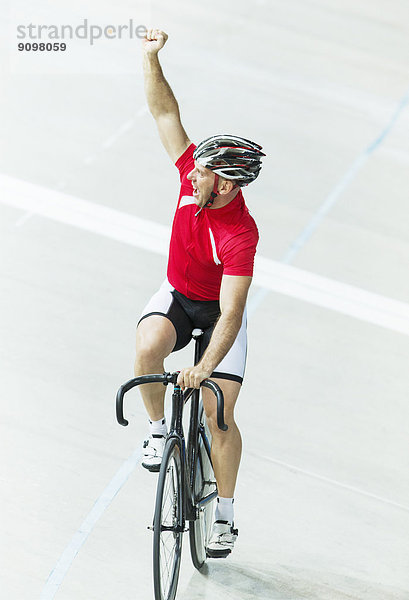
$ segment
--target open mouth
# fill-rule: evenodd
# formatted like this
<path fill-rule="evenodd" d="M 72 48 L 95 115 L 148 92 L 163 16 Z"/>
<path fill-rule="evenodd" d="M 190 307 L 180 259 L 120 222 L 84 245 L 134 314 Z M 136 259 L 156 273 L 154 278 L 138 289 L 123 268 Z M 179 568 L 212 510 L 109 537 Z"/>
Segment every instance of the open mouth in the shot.
<path fill-rule="evenodd" d="M 196 197 L 198 196 L 199 192 L 197 188 L 193 187 L 193 196 Z"/>

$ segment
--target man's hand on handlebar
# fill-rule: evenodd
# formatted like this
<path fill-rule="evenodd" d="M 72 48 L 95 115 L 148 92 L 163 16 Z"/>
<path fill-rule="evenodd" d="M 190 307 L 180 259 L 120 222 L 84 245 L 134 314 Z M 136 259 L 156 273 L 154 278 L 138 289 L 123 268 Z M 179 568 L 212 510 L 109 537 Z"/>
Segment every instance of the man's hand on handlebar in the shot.
<path fill-rule="evenodd" d="M 180 371 L 177 381 L 177 383 L 182 389 L 193 388 L 198 389 L 202 381 L 210 377 L 212 373 L 203 369 L 200 364 L 194 367 L 185 368 Z"/>

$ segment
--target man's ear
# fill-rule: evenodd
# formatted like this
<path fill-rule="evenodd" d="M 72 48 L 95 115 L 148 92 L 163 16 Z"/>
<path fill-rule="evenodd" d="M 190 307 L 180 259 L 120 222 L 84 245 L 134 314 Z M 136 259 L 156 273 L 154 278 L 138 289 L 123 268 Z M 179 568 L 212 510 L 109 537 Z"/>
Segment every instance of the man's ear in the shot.
<path fill-rule="evenodd" d="M 218 192 L 220 194 L 228 194 L 234 188 L 234 184 L 232 180 L 227 179 L 220 177 L 219 181 Z"/>

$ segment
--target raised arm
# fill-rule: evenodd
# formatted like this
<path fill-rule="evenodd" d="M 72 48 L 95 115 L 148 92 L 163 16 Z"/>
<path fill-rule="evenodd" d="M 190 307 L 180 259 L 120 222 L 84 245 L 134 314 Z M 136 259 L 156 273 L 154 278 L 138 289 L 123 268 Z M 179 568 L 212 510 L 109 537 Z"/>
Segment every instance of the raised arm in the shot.
<path fill-rule="evenodd" d="M 172 161 L 175 162 L 183 153 L 191 143 L 182 125 L 177 101 L 170 87 L 163 74 L 159 60 L 158 53 L 165 44 L 168 38 L 166 33 L 157 29 L 149 29 L 143 42 L 143 63 L 145 87 L 145 93 L 150 111 L 156 122 L 161 140 Z"/>

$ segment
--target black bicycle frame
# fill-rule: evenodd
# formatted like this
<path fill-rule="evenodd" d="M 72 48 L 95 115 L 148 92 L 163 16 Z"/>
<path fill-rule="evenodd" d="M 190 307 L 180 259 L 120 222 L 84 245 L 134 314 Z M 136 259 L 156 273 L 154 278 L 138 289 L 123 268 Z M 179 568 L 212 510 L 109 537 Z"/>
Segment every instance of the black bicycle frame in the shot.
<path fill-rule="evenodd" d="M 171 382 L 174 386 L 172 397 L 172 414 L 168 438 L 176 438 L 182 453 L 182 480 L 185 484 L 185 489 L 189 492 L 185 495 L 184 520 L 195 520 L 197 516 L 194 485 L 195 469 L 198 464 L 198 433 L 201 435 L 206 452 L 211 463 L 210 447 L 202 424 L 198 422 L 199 401 L 200 389 L 190 389 L 183 391 L 177 384 L 178 373 L 159 374 L 145 375 L 131 379 L 119 388 L 116 399 L 116 414 L 118 423 L 124 426 L 128 426 L 128 422 L 123 416 L 123 401 L 125 393 L 134 387 L 148 383 L 162 383 L 166 386 Z M 226 432 L 227 426 L 224 422 L 224 402 L 223 395 L 218 385 L 210 380 L 204 380 L 200 385 L 212 390 L 217 399 L 217 422 L 220 429 Z M 182 422 L 184 405 L 190 397 L 191 403 L 187 459 L 188 471 L 187 473 L 185 458 L 186 448 Z M 200 339 L 196 337 L 195 350 L 195 365 L 200 360 Z M 217 490 L 200 500 L 199 506 L 203 506 L 217 495 Z"/>
<path fill-rule="evenodd" d="M 190 491 L 189 498 L 190 502 L 186 499 L 185 513 L 187 520 L 193 520 L 197 518 L 197 508 L 195 494 L 195 469 L 200 468 L 198 457 L 198 433 L 201 437 L 206 451 L 211 464 L 211 450 L 205 432 L 203 424 L 199 423 L 198 417 L 200 390 L 195 388 L 192 393 L 189 430 L 187 463 L 189 470 L 189 475 L 186 481 L 187 487 Z M 195 339 L 195 345 L 194 364 L 198 364 L 201 356 L 201 338 L 200 336 Z M 217 489 L 199 502 L 199 506 L 203 506 L 217 496 Z"/>

